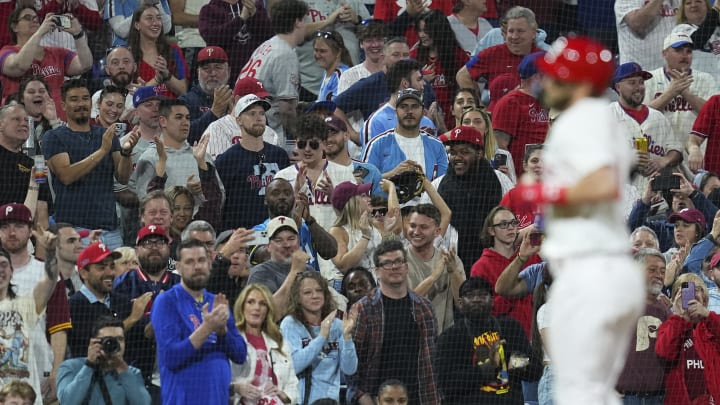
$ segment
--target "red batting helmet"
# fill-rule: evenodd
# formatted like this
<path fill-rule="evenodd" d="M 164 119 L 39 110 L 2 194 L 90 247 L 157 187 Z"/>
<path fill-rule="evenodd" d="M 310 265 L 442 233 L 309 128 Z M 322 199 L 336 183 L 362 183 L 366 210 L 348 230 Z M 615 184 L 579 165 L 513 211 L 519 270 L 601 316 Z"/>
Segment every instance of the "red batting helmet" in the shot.
<path fill-rule="evenodd" d="M 579 83 L 584 82 L 591 83 L 596 91 L 601 91 L 608 86 L 615 68 L 612 53 L 602 44 L 594 40 L 584 37 L 574 37 L 570 38 L 560 37 L 553 44 L 550 51 L 546 53 L 544 57 L 537 60 L 537 66 L 541 72 L 562 82 Z"/>

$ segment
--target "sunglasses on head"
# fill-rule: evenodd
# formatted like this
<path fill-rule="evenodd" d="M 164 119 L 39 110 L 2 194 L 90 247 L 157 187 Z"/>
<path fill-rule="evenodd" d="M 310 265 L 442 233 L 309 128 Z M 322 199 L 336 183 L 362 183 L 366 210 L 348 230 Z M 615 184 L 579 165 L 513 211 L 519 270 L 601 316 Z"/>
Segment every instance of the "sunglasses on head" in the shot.
<path fill-rule="evenodd" d="M 337 43 L 339 43 L 338 39 L 333 32 L 325 31 L 318 31 L 315 35 L 316 38 L 320 38 L 329 39 Z"/>
<path fill-rule="evenodd" d="M 308 141 L 304 140 L 298 140 L 296 144 L 299 150 L 300 149 L 305 149 L 308 144 L 309 144 L 310 148 L 314 150 L 318 149 L 320 145 L 320 142 L 316 140 L 312 140 Z"/>

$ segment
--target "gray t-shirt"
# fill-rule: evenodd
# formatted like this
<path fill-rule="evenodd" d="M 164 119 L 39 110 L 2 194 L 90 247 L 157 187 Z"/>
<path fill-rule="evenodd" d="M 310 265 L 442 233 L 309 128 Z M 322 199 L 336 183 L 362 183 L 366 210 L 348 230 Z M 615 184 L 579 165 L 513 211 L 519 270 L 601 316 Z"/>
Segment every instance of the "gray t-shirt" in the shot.
<path fill-rule="evenodd" d="M 282 263 L 269 260 L 253 267 L 248 279 L 247 284 L 260 284 L 265 286 L 274 294 L 282 285 L 290 271 L 291 266 L 290 263 Z M 309 271 L 317 271 L 311 267 L 306 265 L 306 270 Z"/>

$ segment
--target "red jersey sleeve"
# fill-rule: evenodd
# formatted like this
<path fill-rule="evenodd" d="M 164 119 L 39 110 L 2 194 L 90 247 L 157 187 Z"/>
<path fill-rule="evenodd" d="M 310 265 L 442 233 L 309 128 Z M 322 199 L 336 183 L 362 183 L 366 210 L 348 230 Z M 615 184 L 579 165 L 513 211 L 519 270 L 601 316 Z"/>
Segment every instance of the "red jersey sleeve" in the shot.
<path fill-rule="evenodd" d="M 718 124 L 720 123 L 720 95 L 715 95 L 710 98 L 703 106 L 699 112 L 697 117 L 694 122 L 691 133 L 692 134 L 705 138 L 713 136 L 720 127 Z"/>
<path fill-rule="evenodd" d="M 46 328 L 48 336 L 64 330 L 68 330 L 72 328 L 65 286 L 62 277 L 59 277 L 52 294 L 48 302 L 46 311 L 47 317 L 46 324 Z"/>

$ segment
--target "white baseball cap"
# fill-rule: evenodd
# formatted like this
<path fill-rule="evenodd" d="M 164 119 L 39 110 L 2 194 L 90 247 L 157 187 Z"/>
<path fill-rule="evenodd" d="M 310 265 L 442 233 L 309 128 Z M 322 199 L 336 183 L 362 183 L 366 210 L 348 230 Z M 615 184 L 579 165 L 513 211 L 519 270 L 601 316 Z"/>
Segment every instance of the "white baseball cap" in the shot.
<path fill-rule="evenodd" d="M 663 49 L 667 49 L 671 47 L 674 48 L 678 48 L 685 45 L 690 44 L 694 44 L 689 34 L 685 32 L 672 32 L 665 38 L 664 42 Z"/>
<path fill-rule="evenodd" d="M 254 94 L 247 94 L 239 99 L 236 104 L 233 111 L 233 115 L 237 117 L 238 116 L 256 103 L 260 103 L 265 110 L 266 111 L 270 109 L 271 107 L 270 103 Z"/>

